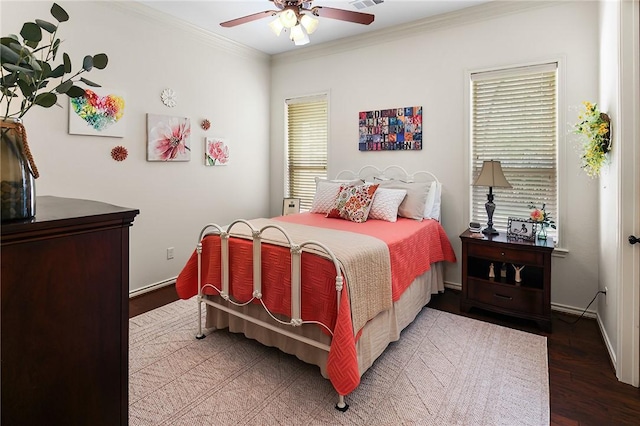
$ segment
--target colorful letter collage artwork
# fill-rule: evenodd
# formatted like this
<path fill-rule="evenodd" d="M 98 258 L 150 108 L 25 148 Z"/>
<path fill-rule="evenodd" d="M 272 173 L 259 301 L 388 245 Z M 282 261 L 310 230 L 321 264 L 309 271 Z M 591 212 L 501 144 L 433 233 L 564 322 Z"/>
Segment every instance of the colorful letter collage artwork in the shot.
<path fill-rule="evenodd" d="M 409 107 L 361 112 L 359 114 L 359 151 L 410 150 L 422 150 L 422 106 Z"/>

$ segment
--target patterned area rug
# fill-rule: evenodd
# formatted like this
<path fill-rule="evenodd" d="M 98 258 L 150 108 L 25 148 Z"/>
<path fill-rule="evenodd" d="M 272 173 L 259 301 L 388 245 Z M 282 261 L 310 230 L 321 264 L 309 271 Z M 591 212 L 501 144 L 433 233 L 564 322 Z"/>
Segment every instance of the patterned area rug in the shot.
<path fill-rule="evenodd" d="M 546 338 L 425 307 L 415 320 L 362 377 L 361 385 L 345 399 L 350 406 L 345 414 L 334 409 L 337 397 L 329 381 L 321 377 L 317 367 L 306 364 L 296 358 L 226 330 L 211 332 L 204 340 L 196 340 L 197 305 L 194 298 L 176 302 L 130 319 L 129 425 L 342 425 L 549 425 L 549 387 Z"/>

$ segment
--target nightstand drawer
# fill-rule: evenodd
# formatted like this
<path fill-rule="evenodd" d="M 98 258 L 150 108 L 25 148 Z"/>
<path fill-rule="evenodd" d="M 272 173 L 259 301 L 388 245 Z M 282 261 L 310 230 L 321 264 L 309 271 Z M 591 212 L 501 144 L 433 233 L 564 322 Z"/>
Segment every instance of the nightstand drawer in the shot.
<path fill-rule="evenodd" d="M 494 260 L 496 261 L 520 264 L 535 265 L 542 265 L 544 261 L 544 257 L 542 253 L 528 250 L 508 249 L 503 249 L 499 247 L 491 246 L 484 244 L 468 244 L 468 256 Z"/>
<path fill-rule="evenodd" d="M 479 302 L 512 311 L 526 312 L 532 314 L 543 314 L 543 292 L 538 290 L 509 285 L 495 284 L 485 282 L 485 281 L 469 278 L 467 290 L 468 292 L 468 298 Z"/>

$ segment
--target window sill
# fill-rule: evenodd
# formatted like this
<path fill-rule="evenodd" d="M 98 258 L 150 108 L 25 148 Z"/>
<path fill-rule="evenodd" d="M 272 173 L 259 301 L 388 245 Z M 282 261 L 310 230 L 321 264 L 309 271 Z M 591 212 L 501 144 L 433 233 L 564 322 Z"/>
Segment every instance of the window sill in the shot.
<path fill-rule="evenodd" d="M 564 248 L 556 247 L 552 253 L 552 257 L 564 258 L 568 255 L 569 251 L 568 249 Z"/>

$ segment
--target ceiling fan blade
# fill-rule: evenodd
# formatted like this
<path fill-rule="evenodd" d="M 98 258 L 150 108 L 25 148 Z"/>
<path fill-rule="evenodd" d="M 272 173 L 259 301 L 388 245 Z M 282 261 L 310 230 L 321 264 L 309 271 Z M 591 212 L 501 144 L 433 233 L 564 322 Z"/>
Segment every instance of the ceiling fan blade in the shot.
<path fill-rule="evenodd" d="M 279 11 L 264 11 L 257 13 L 253 14 L 220 23 L 221 27 L 232 27 L 264 18 L 270 16 L 275 16 Z"/>
<path fill-rule="evenodd" d="M 314 15 L 334 19 L 367 25 L 371 24 L 374 20 L 375 16 L 370 14 L 327 7 L 317 6 L 311 9 Z"/>

